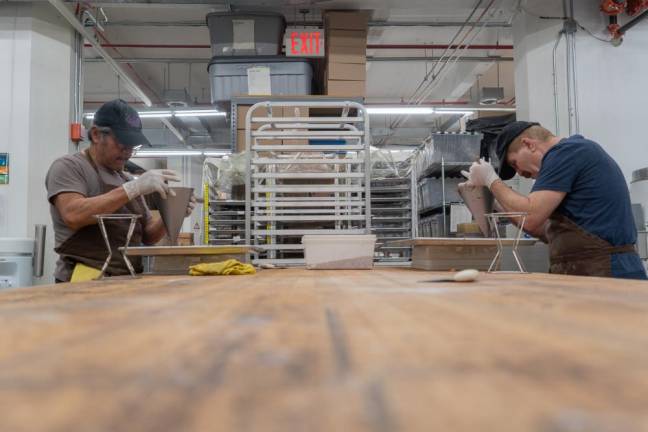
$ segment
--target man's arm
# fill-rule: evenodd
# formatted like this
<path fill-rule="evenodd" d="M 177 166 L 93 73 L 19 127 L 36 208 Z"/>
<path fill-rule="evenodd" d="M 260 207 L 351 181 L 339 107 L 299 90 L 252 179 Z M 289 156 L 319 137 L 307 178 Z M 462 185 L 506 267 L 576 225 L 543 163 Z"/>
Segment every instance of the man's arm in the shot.
<path fill-rule="evenodd" d="M 96 224 L 98 220 L 93 216 L 99 214 L 113 213 L 117 210 L 125 205 L 129 200 L 123 188 L 117 188 L 107 193 L 91 198 L 87 198 L 80 194 L 71 192 L 69 193 L 62 193 L 54 197 L 54 203 L 65 223 L 68 227 L 76 231 L 85 226 Z M 160 217 L 151 216 L 144 227 L 143 240 L 144 244 L 152 244 L 156 243 L 166 234 L 166 230 Z"/>
<path fill-rule="evenodd" d="M 524 230 L 530 234 L 542 238 L 544 235 L 545 224 L 549 217 L 560 204 L 567 193 L 563 192 L 546 190 L 533 192 L 527 197 L 516 192 L 510 188 L 500 180 L 496 180 L 491 185 L 491 191 L 496 199 L 507 212 L 527 212 L 527 216 Z"/>
<path fill-rule="evenodd" d="M 97 219 L 92 216 L 99 214 L 113 213 L 118 209 L 124 206 L 129 200 L 124 188 L 120 187 L 104 194 L 89 198 L 81 194 L 74 192 L 64 192 L 57 195 L 53 198 L 53 202 L 60 214 L 65 224 L 71 229 L 75 231 L 85 226 L 97 223 Z"/>
<path fill-rule="evenodd" d="M 144 244 L 151 245 L 156 243 L 162 239 L 166 233 L 166 229 L 162 220 L 160 216 L 156 215 L 151 215 L 146 224 L 144 229 L 143 242 Z"/>

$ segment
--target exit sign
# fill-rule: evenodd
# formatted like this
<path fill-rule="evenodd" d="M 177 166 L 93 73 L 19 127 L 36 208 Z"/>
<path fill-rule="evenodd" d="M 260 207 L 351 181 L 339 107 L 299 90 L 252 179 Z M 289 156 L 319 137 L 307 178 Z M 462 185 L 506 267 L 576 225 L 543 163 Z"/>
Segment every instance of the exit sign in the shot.
<path fill-rule="evenodd" d="M 307 57 L 324 57 L 325 53 L 324 44 L 325 38 L 323 30 L 315 27 L 309 28 L 303 28 L 288 27 L 285 32 L 284 40 L 286 56 Z"/>

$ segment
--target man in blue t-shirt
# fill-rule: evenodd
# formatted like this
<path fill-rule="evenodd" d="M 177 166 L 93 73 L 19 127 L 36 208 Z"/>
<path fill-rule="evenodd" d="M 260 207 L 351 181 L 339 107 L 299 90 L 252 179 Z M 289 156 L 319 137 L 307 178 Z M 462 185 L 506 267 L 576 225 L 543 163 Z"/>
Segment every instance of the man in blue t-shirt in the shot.
<path fill-rule="evenodd" d="M 549 244 L 551 273 L 637 279 L 647 279 L 645 270 L 635 248 L 637 235 L 632 214 L 629 192 L 625 179 L 619 167 L 600 145 L 578 134 L 562 140 L 537 123 L 513 122 L 505 127 L 497 139 L 497 153 L 500 160 L 499 176 L 488 161 L 474 162 L 468 173 L 464 172 L 472 184 L 488 187 L 506 212 L 527 212 L 525 231 L 542 239 Z M 529 196 L 524 196 L 514 191 L 502 182 L 513 177 L 517 173 L 522 176 L 536 180 Z"/>

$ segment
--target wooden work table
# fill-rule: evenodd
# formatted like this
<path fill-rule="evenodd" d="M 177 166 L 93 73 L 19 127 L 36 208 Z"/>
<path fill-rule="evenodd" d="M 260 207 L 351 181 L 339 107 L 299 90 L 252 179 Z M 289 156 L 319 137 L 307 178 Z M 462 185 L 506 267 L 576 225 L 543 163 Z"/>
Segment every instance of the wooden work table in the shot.
<path fill-rule="evenodd" d="M 445 274 L 399 269 L 364 271 L 312 271 L 296 269 L 263 271 L 255 276 L 205 277 L 155 277 L 38 287 L 0 292 L 0 431 L 273 431 L 459 431 L 628 432 L 648 430 L 648 282 L 538 275 L 484 275 L 474 284 L 419 283 Z"/>

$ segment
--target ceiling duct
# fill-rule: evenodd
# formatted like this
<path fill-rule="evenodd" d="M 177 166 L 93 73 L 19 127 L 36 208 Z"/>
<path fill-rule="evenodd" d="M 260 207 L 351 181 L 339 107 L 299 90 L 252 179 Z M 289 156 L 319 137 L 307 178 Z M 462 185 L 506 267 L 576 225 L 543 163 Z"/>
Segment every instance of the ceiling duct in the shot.
<path fill-rule="evenodd" d="M 504 98 L 504 87 L 483 87 L 481 91 L 480 102 L 479 100 L 480 105 L 494 105 Z"/>
<path fill-rule="evenodd" d="M 182 89 L 174 90 L 170 89 L 164 91 L 163 95 L 163 99 L 166 105 L 172 108 L 186 108 L 190 106 L 191 102 L 190 97 L 186 89 Z"/>

